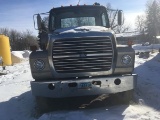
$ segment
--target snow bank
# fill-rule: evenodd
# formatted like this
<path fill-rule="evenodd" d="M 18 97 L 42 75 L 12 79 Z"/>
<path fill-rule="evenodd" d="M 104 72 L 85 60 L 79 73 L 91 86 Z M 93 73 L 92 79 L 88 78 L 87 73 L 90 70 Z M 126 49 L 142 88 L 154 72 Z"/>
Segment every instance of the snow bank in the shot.
<path fill-rule="evenodd" d="M 21 55 L 23 55 L 23 58 L 29 58 L 29 56 L 31 52 L 27 50 L 22 51 L 25 52 Z"/>
<path fill-rule="evenodd" d="M 28 58 L 31 52 L 29 50 L 26 50 L 22 51 L 13 51 L 10 53 L 17 57 L 21 59 L 26 58 Z"/>
<path fill-rule="evenodd" d="M 23 61 L 24 60 L 26 59 L 24 58 L 29 58 L 29 56 L 31 52 L 27 50 L 23 50 L 25 51 L 13 51 L 11 52 L 12 64 L 19 63 Z"/>
<path fill-rule="evenodd" d="M 139 57 L 137 56 L 136 55 L 135 69 L 135 73 L 138 73 L 137 90 L 137 92 L 140 98 L 144 100 L 144 103 L 157 109 L 160 109 L 160 103 L 159 105 L 160 99 L 160 81 L 160 53 L 152 53 L 148 59 L 137 58 Z"/>
<path fill-rule="evenodd" d="M 11 54 L 21 59 L 23 59 L 23 55 L 21 55 L 25 52 L 21 51 L 12 51 Z"/>

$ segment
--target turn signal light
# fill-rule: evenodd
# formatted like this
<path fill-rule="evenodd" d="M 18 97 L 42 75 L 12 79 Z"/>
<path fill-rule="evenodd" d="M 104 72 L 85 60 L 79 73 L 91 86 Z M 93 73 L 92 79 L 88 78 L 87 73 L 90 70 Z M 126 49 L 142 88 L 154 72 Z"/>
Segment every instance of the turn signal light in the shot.
<path fill-rule="evenodd" d="M 132 40 L 128 40 L 128 43 L 127 43 L 130 48 L 133 44 L 133 41 Z"/>

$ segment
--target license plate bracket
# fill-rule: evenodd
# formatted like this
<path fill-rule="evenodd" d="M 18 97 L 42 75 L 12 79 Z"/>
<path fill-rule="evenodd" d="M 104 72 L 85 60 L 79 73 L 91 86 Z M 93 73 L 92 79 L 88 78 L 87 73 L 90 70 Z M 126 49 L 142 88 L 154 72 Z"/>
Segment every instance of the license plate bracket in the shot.
<path fill-rule="evenodd" d="M 91 82 L 82 82 L 84 83 L 79 83 L 78 86 L 79 89 L 90 89 L 92 86 Z"/>

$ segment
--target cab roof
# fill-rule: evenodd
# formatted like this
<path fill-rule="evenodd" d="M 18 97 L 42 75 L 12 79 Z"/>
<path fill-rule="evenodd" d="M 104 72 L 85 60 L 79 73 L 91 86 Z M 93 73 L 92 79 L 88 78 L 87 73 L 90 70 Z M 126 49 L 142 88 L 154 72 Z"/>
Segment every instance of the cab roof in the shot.
<path fill-rule="evenodd" d="M 52 12 L 50 11 L 54 12 L 58 12 L 59 11 L 60 12 L 61 11 L 75 9 L 81 9 L 85 8 L 88 9 L 86 8 L 91 9 L 103 9 L 104 10 L 105 9 L 106 11 L 106 7 L 98 5 L 79 5 L 75 6 L 63 6 L 55 8 L 53 8 L 49 11 Z"/>

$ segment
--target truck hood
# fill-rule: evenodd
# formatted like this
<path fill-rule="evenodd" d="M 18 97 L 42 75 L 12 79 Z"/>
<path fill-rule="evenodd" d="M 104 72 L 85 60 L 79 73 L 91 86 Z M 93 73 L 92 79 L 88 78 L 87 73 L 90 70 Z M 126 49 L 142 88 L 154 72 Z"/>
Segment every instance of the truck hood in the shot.
<path fill-rule="evenodd" d="M 99 26 L 82 26 L 78 27 L 72 27 L 60 29 L 55 30 L 54 33 L 59 34 L 74 33 L 80 33 L 95 32 L 109 32 L 110 30 L 110 29 L 105 27 Z"/>
<path fill-rule="evenodd" d="M 97 37 L 108 36 L 110 37 L 114 35 L 114 32 L 109 28 L 104 27 L 100 26 L 82 26 L 78 27 L 72 27 L 60 29 L 55 30 L 54 32 L 49 34 L 49 35 L 51 39 L 68 38 L 84 37 L 95 37 L 95 36 Z"/>

